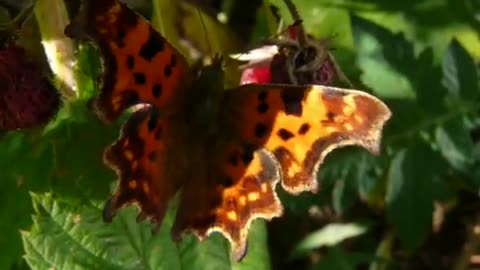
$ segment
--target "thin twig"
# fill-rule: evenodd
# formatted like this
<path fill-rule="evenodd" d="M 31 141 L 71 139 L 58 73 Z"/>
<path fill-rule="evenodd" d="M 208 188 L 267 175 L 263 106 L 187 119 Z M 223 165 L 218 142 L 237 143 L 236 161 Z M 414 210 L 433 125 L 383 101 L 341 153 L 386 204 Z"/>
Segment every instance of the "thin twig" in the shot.
<path fill-rule="evenodd" d="M 284 0 L 285 3 L 291 14 L 294 21 L 297 22 L 302 21 L 302 20 L 295 5 L 293 4 L 292 0 Z M 301 47 L 306 47 L 307 45 L 307 40 L 305 32 L 303 25 L 303 23 L 299 23 L 297 26 L 298 34 L 298 40 Z"/>

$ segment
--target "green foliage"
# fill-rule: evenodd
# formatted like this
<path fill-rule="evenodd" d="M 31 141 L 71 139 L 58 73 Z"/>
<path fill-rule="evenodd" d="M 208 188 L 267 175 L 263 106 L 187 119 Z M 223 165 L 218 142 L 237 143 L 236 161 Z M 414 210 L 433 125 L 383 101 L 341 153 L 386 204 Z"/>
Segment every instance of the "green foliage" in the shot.
<path fill-rule="evenodd" d="M 102 150 L 117 137 L 121 121 L 111 125 L 102 124 L 90 108 L 89 101 L 95 94 L 101 70 L 97 49 L 83 45 L 77 50 L 79 98 L 66 102 L 56 118 L 42 129 L 4 133 L 0 140 L 0 269 L 251 269 L 292 268 L 299 259 L 307 269 L 356 269 L 361 265 L 376 269 L 395 269 L 401 264 L 409 269 L 428 269 L 428 265 L 416 268 L 410 264 L 410 260 L 421 260 L 419 253 L 430 254 L 431 239 L 437 235 L 445 237 L 455 231 L 434 232 L 432 228 L 436 221 L 434 213 L 437 207 L 459 209 L 469 208 L 464 194 L 475 197 L 480 186 L 480 79 L 479 75 L 480 43 L 478 39 L 480 6 L 463 4 L 470 1 L 401 1 L 295 0 L 308 32 L 318 37 L 339 34 L 332 40 L 333 52 L 343 70 L 358 89 L 372 92 L 387 103 L 394 115 L 385 129 L 381 156 L 374 156 L 362 149 L 351 147 L 335 151 L 327 157 L 319 175 L 322 190 L 317 194 L 304 194 L 295 197 L 282 194 L 282 200 L 287 209 L 285 220 L 294 219 L 296 228 L 284 227 L 280 234 L 261 221 L 256 221 L 249 234 L 249 252 L 242 263 L 234 263 L 230 257 L 228 242 L 216 233 L 201 243 L 191 235 L 177 243 L 170 240 L 169 229 L 174 217 L 174 206 L 170 211 L 159 233 L 151 235 L 149 222 L 136 223 L 136 208 L 122 209 L 111 224 L 103 223 L 100 209 L 114 186 L 115 174 L 102 164 Z M 154 1 L 152 18 L 155 23 L 170 38 L 173 31 L 172 12 L 163 17 L 162 1 Z M 254 27 L 252 41 L 270 36 L 271 22 L 270 18 Z M 208 23 L 209 36 L 217 49 L 225 40 L 226 30 L 217 30 L 215 24 Z M 284 248 L 271 243 L 289 233 L 299 233 L 301 238 Z M 149 13 L 150 7 L 151 1 L 138 1 L 139 9 Z M 273 1 L 280 9 L 288 22 L 290 18 L 280 0 Z M 192 30 L 201 36 L 201 25 L 190 22 Z M 312 205 L 331 214 L 311 214 Z M 322 259 L 309 261 L 307 254 L 321 254 Z M 228 40 L 228 49 L 241 47 L 236 41 Z M 34 44 L 41 42 L 33 35 L 23 38 Z M 258 17 L 268 10 L 266 0 L 258 12 Z M 455 222 L 448 214 L 443 223 Z M 457 261 L 456 254 L 442 254 Z M 465 214 L 458 219 L 471 220 L 471 216 Z M 205 41 L 196 36 L 203 48 Z M 463 242 L 454 249 L 462 250 Z M 468 225 L 457 229 L 468 230 Z"/>
<path fill-rule="evenodd" d="M 366 225 L 362 224 L 353 223 L 349 224 L 338 224 L 332 223 L 317 231 L 309 235 L 299 243 L 294 253 L 294 255 L 303 253 L 311 249 L 325 246 L 327 247 L 334 246 L 349 238 L 355 237 L 364 234 L 367 230 Z"/>
<path fill-rule="evenodd" d="M 268 254 L 263 249 L 253 248 L 247 258 L 245 263 L 239 264 L 230 261 L 228 243 L 218 235 L 201 244 L 192 237 L 188 237 L 179 243 L 171 242 L 169 231 L 169 227 L 173 222 L 174 215 L 170 214 L 158 235 L 152 235 L 150 225 L 143 223 L 139 225 L 136 221 L 137 212 L 133 209 L 123 210 L 111 224 L 105 225 L 101 218 L 102 207 L 91 202 L 85 202 L 81 205 L 71 204 L 54 197 L 49 193 L 41 195 L 31 194 L 35 211 L 33 218 L 33 227 L 27 232 L 22 232 L 23 242 L 26 254 L 26 260 L 32 269 L 46 269 L 62 267 L 64 269 L 223 269 L 227 268 L 239 270 L 254 269 L 268 269 Z M 262 223 L 255 223 L 252 236 L 256 238 L 251 244 L 255 246 L 262 246 Z"/>

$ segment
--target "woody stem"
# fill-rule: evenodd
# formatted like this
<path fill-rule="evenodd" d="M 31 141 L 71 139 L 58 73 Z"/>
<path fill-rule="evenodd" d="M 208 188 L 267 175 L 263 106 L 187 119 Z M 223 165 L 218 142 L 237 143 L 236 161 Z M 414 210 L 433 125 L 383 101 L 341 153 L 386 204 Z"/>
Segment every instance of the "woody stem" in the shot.
<path fill-rule="evenodd" d="M 292 17 L 295 22 L 301 21 L 301 18 L 296 7 L 292 1 L 293 0 L 284 0 L 285 3 L 290 12 Z M 305 31 L 303 25 L 303 23 L 299 23 L 297 26 L 298 36 L 298 40 L 300 47 L 306 47 L 307 45 L 307 41 Z"/>

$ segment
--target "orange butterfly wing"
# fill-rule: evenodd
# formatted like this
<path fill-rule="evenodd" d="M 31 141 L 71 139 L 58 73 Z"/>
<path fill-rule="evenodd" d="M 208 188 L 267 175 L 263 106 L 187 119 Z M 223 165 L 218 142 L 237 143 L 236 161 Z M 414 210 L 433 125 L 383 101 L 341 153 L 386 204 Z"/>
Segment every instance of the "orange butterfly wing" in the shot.
<path fill-rule="evenodd" d="M 95 106 L 101 118 L 108 122 L 115 120 L 127 107 L 140 103 L 151 103 L 164 110 L 177 103 L 177 98 L 181 97 L 181 93 L 189 83 L 189 69 L 188 64 L 182 55 L 174 48 L 151 26 L 149 22 L 120 2 L 112 0 L 102 0 L 100 1 L 86 1 L 81 12 L 76 18 L 65 30 L 66 35 L 80 39 L 93 40 L 98 46 L 103 56 L 105 69 L 102 82 L 102 88 L 95 102 Z"/>
<path fill-rule="evenodd" d="M 103 85 L 95 103 L 98 112 L 105 121 L 113 121 L 129 106 L 140 103 L 150 103 L 132 114 L 122 128 L 120 137 L 105 151 L 104 161 L 120 175 L 116 190 L 105 206 L 103 215 L 106 221 L 111 221 L 120 207 L 133 203 L 140 207 L 139 220 L 148 218 L 154 221 L 156 229 L 161 224 L 171 199 L 180 191 L 180 201 L 175 223 L 171 234 L 178 239 L 186 232 L 192 232 L 202 240 L 213 231 L 221 232 L 231 243 L 235 258 L 239 260 L 245 255 L 248 229 L 252 221 L 257 218 L 270 219 L 281 215 L 283 209 L 274 189 L 280 178 L 277 164 L 268 152 L 222 137 L 213 140 L 193 143 L 190 147 L 183 146 L 185 139 L 192 133 L 188 125 L 184 125 L 176 115 L 185 109 L 185 97 L 191 94 L 191 74 L 184 58 L 141 17 L 119 2 L 112 0 L 104 0 L 97 3 L 88 0 L 82 12 L 66 30 L 67 35 L 81 39 L 91 39 L 99 46 L 105 62 Z M 217 146 L 217 141 L 222 141 L 222 146 Z"/>
<path fill-rule="evenodd" d="M 150 218 L 155 222 L 155 230 L 161 224 L 169 203 L 181 187 L 180 201 L 172 234 L 175 239 L 180 239 L 183 233 L 192 232 L 200 239 L 205 239 L 211 232 L 221 232 L 231 243 L 235 259 L 240 260 L 246 253 L 248 230 L 252 221 L 257 218 L 269 219 L 282 215 L 283 208 L 275 192 L 275 187 L 280 178 L 277 166 L 267 152 L 260 150 L 256 151 L 247 145 L 228 143 L 222 154 L 212 163 L 204 162 L 212 153 L 204 155 L 205 151 L 196 151 L 191 148 L 189 160 L 198 160 L 199 164 L 188 163 L 189 167 L 184 169 L 174 156 L 174 149 L 169 148 L 168 142 L 173 139 L 175 126 L 168 125 L 170 122 L 158 115 L 158 111 L 152 105 L 136 111 L 123 127 L 120 138 L 106 150 L 104 158 L 107 164 L 116 170 L 120 178 L 116 191 L 104 208 L 104 220 L 111 221 L 117 209 L 134 202 L 140 207 L 139 219 Z M 205 147 L 205 149 L 215 149 L 214 143 Z M 198 152 L 199 159 L 194 159 Z"/>
<path fill-rule="evenodd" d="M 234 115 L 238 133 L 244 142 L 265 148 L 273 154 L 280 164 L 282 172 L 282 187 L 290 193 L 295 194 L 305 191 L 316 191 L 318 187 L 316 176 L 319 167 L 326 155 L 335 148 L 348 145 L 360 145 L 374 153 L 378 153 L 382 129 L 384 124 L 390 117 L 391 113 L 384 103 L 375 97 L 364 92 L 317 85 L 309 86 L 265 85 L 247 85 L 226 92 L 224 102 L 226 110 Z"/>
<path fill-rule="evenodd" d="M 255 218 L 271 219 L 282 215 L 283 208 L 275 190 L 276 184 L 280 179 L 279 172 L 276 165 L 268 152 L 261 150 L 254 151 L 251 147 L 231 144 L 220 158 L 221 163 L 216 175 L 194 185 L 185 185 L 180 197 L 180 202 L 172 232 L 173 236 L 177 239 L 185 232 L 192 232 L 202 240 L 213 232 L 220 232 L 230 241 L 234 257 L 238 261 L 246 255 L 248 229 Z"/>
<path fill-rule="evenodd" d="M 162 181 L 166 176 L 165 160 L 167 148 L 164 136 L 168 131 L 169 126 L 167 121 L 159 116 L 158 110 L 151 106 L 147 106 L 135 111 L 123 126 L 120 137 L 117 141 L 107 148 L 104 154 L 104 161 L 118 173 L 120 179 L 115 194 L 107 203 L 104 209 L 104 220 L 111 221 L 117 209 L 123 206 L 132 203 L 136 203 L 142 208 L 138 219 L 143 219 L 148 217 L 154 220 L 157 227 L 160 225 L 167 210 L 168 204 L 180 187 L 180 183 L 175 181 L 171 182 Z"/>

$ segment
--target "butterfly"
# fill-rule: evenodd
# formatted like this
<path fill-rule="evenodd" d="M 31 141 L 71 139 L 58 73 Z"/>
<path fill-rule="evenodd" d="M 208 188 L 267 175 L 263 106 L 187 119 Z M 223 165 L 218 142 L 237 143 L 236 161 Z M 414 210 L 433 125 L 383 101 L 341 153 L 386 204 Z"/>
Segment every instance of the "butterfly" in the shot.
<path fill-rule="evenodd" d="M 99 48 L 103 59 L 104 71 L 100 92 L 93 103 L 99 116 L 107 123 L 114 121 L 128 108 L 138 104 L 144 104 L 131 114 L 122 127 L 120 137 L 105 150 L 104 160 L 119 176 L 118 186 L 104 208 L 104 220 L 111 221 L 119 208 L 132 203 L 140 206 L 139 220 L 150 219 L 156 230 L 160 226 L 171 200 L 177 195 L 179 203 L 171 233 L 174 239 L 180 239 L 186 233 L 194 233 L 201 241 L 213 232 L 220 232 L 229 240 L 235 260 L 241 260 L 246 253 L 248 228 L 256 218 L 271 219 L 282 215 L 283 208 L 275 190 L 278 183 L 288 192 L 294 194 L 317 189 L 316 173 L 325 156 L 335 148 L 347 145 L 359 145 L 378 154 L 382 127 L 392 114 L 385 104 L 375 97 L 364 92 L 317 85 L 301 86 L 274 84 L 249 84 L 225 90 L 221 58 L 216 56 L 208 66 L 190 66 L 182 55 L 141 16 L 116 0 L 86 1 L 78 15 L 64 31 L 67 36 L 81 40 L 93 41 Z"/>

